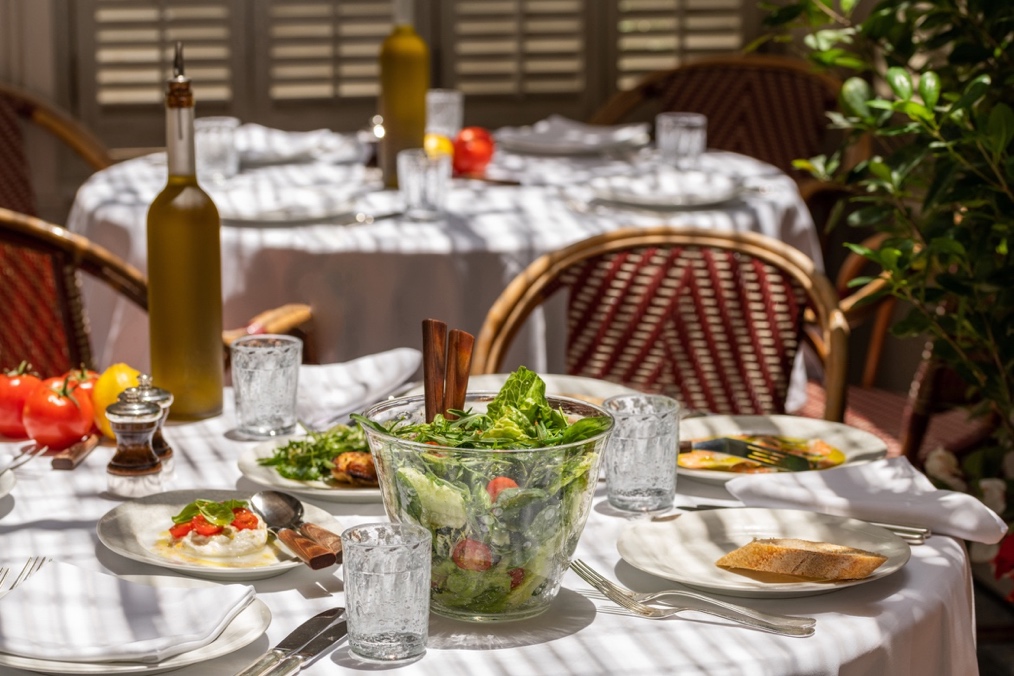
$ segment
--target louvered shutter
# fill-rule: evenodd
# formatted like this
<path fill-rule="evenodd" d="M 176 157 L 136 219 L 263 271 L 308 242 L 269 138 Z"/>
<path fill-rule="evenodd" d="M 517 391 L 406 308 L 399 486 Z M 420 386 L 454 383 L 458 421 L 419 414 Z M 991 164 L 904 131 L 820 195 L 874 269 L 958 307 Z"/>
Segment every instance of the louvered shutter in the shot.
<path fill-rule="evenodd" d="M 742 48 L 749 40 L 748 34 L 756 29 L 754 0 L 618 0 L 616 24 L 616 88 L 628 89 L 650 72 L 674 67 L 684 61 L 698 57 L 733 52 Z"/>

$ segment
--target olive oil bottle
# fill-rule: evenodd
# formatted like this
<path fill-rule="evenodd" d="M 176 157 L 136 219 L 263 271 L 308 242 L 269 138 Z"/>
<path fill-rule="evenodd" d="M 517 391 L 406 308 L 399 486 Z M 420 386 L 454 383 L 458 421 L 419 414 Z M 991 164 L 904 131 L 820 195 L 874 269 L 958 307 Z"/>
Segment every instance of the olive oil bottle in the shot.
<path fill-rule="evenodd" d="M 380 165 L 387 187 L 397 187 L 397 173 L 396 160 L 398 151 L 409 148 L 422 148 L 426 123 L 425 97 L 429 84 L 430 59 L 428 47 L 414 29 L 413 0 L 394 0 L 394 27 L 391 33 L 383 42 L 380 53 L 380 83 L 379 112 L 383 119 L 384 135 L 380 142 Z"/>
<path fill-rule="evenodd" d="M 197 183 L 194 135 L 194 101 L 189 79 L 184 74 L 182 45 L 177 42 L 173 77 L 166 82 L 166 118 L 168 177 L 166 186 L 150 205 L 147 216 L 148 300 L 152 378 L 155 384 L 173 394 L 174 399 L 169 418 L 181 420 L 196 420 L 215 416 L 223 410 L 223 368 L 220 218 L 216 206 Z"/>

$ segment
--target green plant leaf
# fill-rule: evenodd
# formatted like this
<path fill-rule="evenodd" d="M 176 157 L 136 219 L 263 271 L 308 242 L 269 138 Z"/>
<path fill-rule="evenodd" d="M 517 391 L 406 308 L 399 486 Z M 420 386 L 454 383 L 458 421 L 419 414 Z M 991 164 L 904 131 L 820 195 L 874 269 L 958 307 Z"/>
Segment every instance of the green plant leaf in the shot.
<path fill-rule="evenodd" d="M 886 80 L 891 89 L 898 98 L 903 100 L 907 100 L 911 98 L 913 91 L 913 85 L 911 77 L 906 69 L 899 67 L 890 67 L 886 73 Z"/>
<path fill-rule="evenodd" d="M 994 151 L 998 153 L 1004 151 L 1014 136 L 1014 112 L 1006 103 L 997 103 L 990 112 L 987 125 L 987 134 Z"/>
<path fill-rule="evenodd" d="M 868 83 L 860 77 L 850 77 L 843 83 L 840 95 L 842 108 L 846 113 L 867 121 L 872 116 L 868 103 L 874 96 Z"/>
<path fill-rule="evenodd" d="M 940 97 L 941 84 L 939 75 L 932 71 L 927 71 L 921 74 L 918 87 L 920 96 L 927 107 L 931 109 L 935 107 Z"/>
<path fill-rule="evenodd" d="M 969 107 L 983 97 L 988 90 L 991 83 L 991 78 L 987 75 L 981 75 L 968 84 L 961 96 L 952 104 L 951 109 L 952 112 L 960 111 Z"/>

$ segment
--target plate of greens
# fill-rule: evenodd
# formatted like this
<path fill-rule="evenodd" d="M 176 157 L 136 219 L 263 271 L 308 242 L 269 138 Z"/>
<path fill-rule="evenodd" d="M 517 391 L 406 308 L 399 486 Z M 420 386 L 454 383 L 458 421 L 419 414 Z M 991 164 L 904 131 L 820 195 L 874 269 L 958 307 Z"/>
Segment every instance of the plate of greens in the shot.
<path fill-rule="evenodd" d="M 381 493 L 377 483 L 368 481 L 372 465 L 372 456 L 362 432 L 358 427 L 339 425 L 326 431 L 264 442 L 246 450 L 239 456 L 238 465 L 242 475 L 260 485 L 330 502 L 371 503 L 381 502 Z"/>

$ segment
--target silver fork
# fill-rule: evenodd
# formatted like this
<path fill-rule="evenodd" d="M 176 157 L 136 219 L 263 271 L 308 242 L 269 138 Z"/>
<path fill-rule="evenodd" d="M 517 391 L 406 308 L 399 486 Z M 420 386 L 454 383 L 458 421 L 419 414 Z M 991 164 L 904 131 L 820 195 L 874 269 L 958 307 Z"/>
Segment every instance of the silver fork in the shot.
<path fill-rule="evenodd" d="M 14 461 L 5 469 L 12 470 L 25 464 L 34 458 L 45 454 L 48 450 L 48 446 L 45 446 L 33 443 L 28 445 L 16 456 Z"/>
<path fill-rule="evenodd" d="M 747 608 L 731 604 L 691 592 L 677 590 L 641 595 L 618 585 L 601 576 L 581 560 L 573 560 L 570 567 L 583 579 L 616 604 L 640 616 L 652 619 L 664 619 L 689 610 L 706 613 L 761 630 L 788 636 L 803 637 L 814 635 L 816 620 L 812 618 L 775 615 L 763 613 Z M 706 602 L 711 607 L 683 606 L 670 605 L 663 608 L 648 606 L 641 602 L 642 598 L 649 601 L 651 597 L 657 598 L 662 595 L 687 598 Z"/>
<path fill-rule="evenodd" d="M 0 594 L 8 592 L 12 590 L 24 582 L 37 572 L 49 559 L 45 557 L 29 557 L 18 575 L 10 584 L 5 586 L 6 581 L 11 569 L 8 567 L 0 568 Z"/>

